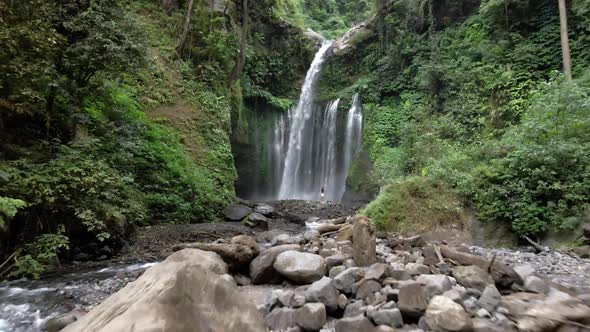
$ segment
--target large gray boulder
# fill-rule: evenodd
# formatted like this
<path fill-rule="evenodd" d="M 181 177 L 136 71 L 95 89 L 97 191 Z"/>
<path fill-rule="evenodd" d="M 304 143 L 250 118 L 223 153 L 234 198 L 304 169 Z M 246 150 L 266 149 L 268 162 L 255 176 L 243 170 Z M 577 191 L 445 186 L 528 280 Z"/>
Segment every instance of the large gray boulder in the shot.
<path fill-rule="evenodd" d="M 371 221 L 371 220 L 365 217 L 358 217 L 353 220 L 353 257 L 357 266 L 369 266 L 376 262 L 376 230 L 375 226 Z"/>
<path fill-rule="evenodd" d="M 303 283 L 310 283 L 321 279 L 326 273 L 327 267 L 325 261 L 321 256 L 309 253 L 305 253 L 296 251 L 287 251 L 278 255 L 273 265 L 275 270 L 285 277 L 293 281 Z"/>
<path fill-rule="evenodd" d="M 267 249 L 262 251 L 250 264 L 250 276 L 252 283 L 257 284 L 261 284 L 270 282 L 275 276 L 273 265 L 277 256 L 283 252 L 297 250 L 301 250 L 300 246 L 295 244 L 290 245 L 285 245 L 273 247 Z"/>
<path fill-rule="evenodd" d="M 472 265 L 470 266 L 458 266 L 453 268 L 452 271 L 453 277 L 457 278 L 457 282 L 465 287 L 470 288 L 474 288 L 483 291 L 487 285 L 495 285 L 493 277 L 478 266 Z"/>
<path fill-rule="evenodd" d="M 264 321 L 253 304 L 243 297 L 238 288 L 219 277 L 227 271 L 227 266 L 218 254 L 194 249 L 185 249 L 170 256 L 163 262 L 150 268 L 138 279 L 108 298 L 79 320 L 62 330 L 68 332 L 176 331 L 186 332 L 191 331 L 265 331 L 266 327 Z"/>
<path fill-rule="evenodd" d="M 452 286 L 450 279 L 447 276 L 438 274 L 440 275 L 421 275 L 415 280 L 419 283 L 424 284 L 424 288 L 429 299 L 437 295 L 440 295 L 449 290 L 451 290 Z"/>
<path fill-rule="evenodd" d="M 472 327 L 471 317 L 466 313 L 462 306 L 443 296 L 435 296 L 430 302 L 427 308 L 425 316 L 425 321 L 430 328 L 435 331 L 470 331 Z"/>
<path fill-rule="evenodd" d="M 335 332 L 350 332 L 354 331 L 371 332 L 375 332 L 375 326 L 364 316 L 358 315 L 360 316 L 349 317 L 340 319 L 336 321 L 335 326 Z"/>
<path fill-rule="evenodd" d="M 402 315 L 399 309 L 395 308 L 391 309 L 383 309 L 371 311 L 369 314 L 370 319 L 377 325 L 382 325 L 393 326 L 398 328 L 402 327 L 404 323 L 403 320 Z"/>
<path fill-rule="evenodd" d="M 359 280 L 364 277 L 364 271 L 362 268 L 354 267 L 350 267 L 341 272 L 334 277 L 334 284 L 337 289 L 346 293 L 351 293 L 353 284 Z"/>
<path fill-rule="evenodd" d="M 228 206 L 222 210 L 222 213 L 227 220 L 232 221 L 241 221 L 249 215 L 252 211 L 252 209 L 247 206 L 243 205 L 230 205 Z"/>
<path fill-rule="evenodd" d="M 302 308 L 297 309 L 296 316 L 297 325 L 303 329 L 307 331 L 318 331 L 326 324 L 327 318 L 326 308 L 323 303 L 306 303 Z"/>
<path fill-rule="evenodd" d="M 338 308 L 338 300 L 339 294 L 333 283 L 332 279 L 324 276 L 319 280 L 310 285 L 310 286 L 305 292 L 305 298 L 307 302 L 316 302 L 323 303 L 330 312 L 335 312 Z"/>
<path fill-rule="evenodd" d="M 490 312 L 493 312 L 500 305 L 502 298 L 500 293 L 495 286 L 489 285 L 483 291 L 481 296 L 478 301 L 479 305 L 480 306 Z"/>
<path fill-rule="evenodd" d="M 425 310 L 428 304 L 427 295 L 423 287 L 420 283 L 414 282 L 403 284 L 400 288 L 398 296 L 398 304 L 399 308 L 403 315 L 412 318 L 417 318 L 421 316 Z"/>

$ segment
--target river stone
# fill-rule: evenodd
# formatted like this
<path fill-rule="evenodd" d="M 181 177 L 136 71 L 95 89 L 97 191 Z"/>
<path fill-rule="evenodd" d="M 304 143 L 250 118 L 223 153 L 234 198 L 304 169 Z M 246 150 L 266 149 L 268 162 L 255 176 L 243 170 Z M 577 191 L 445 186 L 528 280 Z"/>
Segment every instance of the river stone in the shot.
<path fill-rule="evenodd" d="M 332 268 L 337 266 L 341 266 L 343 263 L 348 257 L 340 254 L 336 254 L 338 255 L 334 255 L 326 257 L 326 263 L 328 267 L 330 270 L 330 272 Z"/>
<path fill-rule="evenodd" d="M 470 288 L 474 288 L 481 291 L 488 285 L 494 285 L 494 279 L 485 271 L 479 267 L 474 265 L 470 266 L 458 266 L 453 268 L 452 271 L 453 277 L 457 278 L 457 282 L 465 287 Z"/>
<path fill-rule="evenodd" d="M 422 275 L 417 278 L 416 281 L 425 285 L 424 288 L 428 298 L 429 299 L 437 295 L 440 295 L 452 288 L 452 285 L 450 280 L 447 276 L 438 274 L 440 275 Z"/>
<path fill-rule="evenodd" d="M 156 331 L 263 331 L 267 328 L 263 319 L 254 305 L 246 299 L 236 287 L 219 278 L 220 274 L 227 273 L 227 266 L 217 254 L 195 249 L 186 249 L 170 255 L 165 261 L 150 268 L 138 279 L 109 297 L 79 320 L 65 328 L 65 332 Z"/>
<path fill-rule="evenodd" d="M 321 256 L 309 253 L 304 253 L 296 251 L 287 251 L 281 253 L 277 256 L 273 266 L 276 271 L 290 280 L 303 283 L 310 283 L 321 279 L 326 273 L 326 269 L 327 269 L 325 261 Z"/>
<path fill-rule="evenodd" d="M 375 234 L 376 230 L 374 225 L 371 220 L 365 217 L 355 217 L 352 222 L 353 222 L 353 258 L 357 266 L 368 266 L 376 262 L 376 239 Z"/>
<path fill-rule="evenodd" d="M 295 244 L 285 245 L 273 247 L 267 249 L 262 251 L 250 264 L 250 276 L 252 283 L 256 284 L 260 284 L 267 283 L 271 281 L 275 275 L 273 268 L 273 265 L 278 255 L 286 251 L 301 250 L 300 246 Z"/>
<path fill-rule="evenodd" d="M 338 305 L 338 308 L 343 309 L 348 305 L 348 299 L 344 294 L 340 294 L 338 297 L 337 301 Z"/>
<path fill-rule="evenodd" d="M 405 271 L 406 270 L 412 275 L 430 274 L 430 268 L 427 266 L 422 264 L 414 263 L 407 263 L 405 267 Z"/>
<path fill-rule="evenodd" d="M 516 330 L 513 328 L 509 328 L 505 326 L 501 326 L 487 319 L 478 318 L 474 318 L 472 321 L 473 331 L 476 332 L 512 332 Z"/>
<path fill-rule="evenodd" d="M 403 315 L 413 318 L 417 318 L 420 317 L 426 308 L 428 303 L 427 300 L 427 296 L 421 284 L 416 282 L 408 282 L 410 283 L 403 284 L 400 288 L 398 296 L 399 301 L 398 302 L 399 308 Z"/>
<path fill-rule="evenodd" d="M 546 294 L 548 291 L 548 286 L 545 281 L 538 277 L 531 275 L 525 279 L 524 288 L 525 290 L 530 292 L 542 294 Z"/>
<path fill-rule="evenodd" d="M 364 301 L 362 300 L 357 300 L 347 305 L 344 312 L 343 317 L 353 317 L 359 315 L 361 315 L 365 313 Z"/>
<path fill-rule="evenodd" d="M 393 326 L 399 328 L 403 326 L 403 319 L 400 310 L 396 308 L 392 309 L 388 309 L 374 310 L 370 312 L 369 317 L 376 325 L 384 325 Z"/>
<path fill-rule="evenodd" d="M 222 210 L 222 214 L 224 215 L 225 219 L 232 221 L 241 221 L 249 215 L 252 211 L 252 209 L 244 205 L 229 205 Z"/>
<path fill-rule="evenodd" d="M 364 276 L 364 270 L 361 268 L 355 267 L 351 267 L 346 269 L 337 275 L 334 279 L 334 284 L 337 289 L 346 293 L 351 293 L 352 289 L 352 285 L 359 280 Z"/>
<path fill-rule="evenodd" d="M 336 266 L 331 268 L 329 271 L 329 277 L 333 279 L 342 272 L 346 269 L 346 267 L 339 265 L 341 266 Z"/>
<path fill-rule="evenodd" d="M 356 288 L 355 298 L 360 299 L 367 299 L 371 294 L 372 296 L 375 292 L 379 292 L 382 288 L 380 283 L 374 280 L 369 280 L 363 279 L 359 284 L 357 290 Z"/>
<path fill-rule="evenodd" d="M 513 268 L 516 273 L 520 276 L 522 280 L 525 280 L 528 276 L 533 275 L 537 272 L 536 271 L 534 267 L 530 264 L 520 264 L 522 265 L 518 265 Z"/>
<path fill-rule="evenodd" d="M 314 230 L 308 230 L 310 231 L 306 231 L 303 236 L 304 239 L 309 242 L 320 237 L 320 233 L 318 231 Z"/>
<path fill-rule="evenodd" d="M 271 246 L 277 246 L 289 244 L 299 244 L 302 242 L 300 237 L 288 235 L 289 234 L 280 234 L 273 238 L 271 242 Z"/>
<path fill-rule="evenodd" d="M 321 329 L 326 323 L 327 318 L 326 309 L 323 303 L 308 303 L 296 310 L 296 319 L 297 325 L 307 331 L 317 331 Z"/>
<path fill-rule="evenodd" d="M 501 302 L 502 298 L 500 293 L 495 286 L 491 285 L 487 285 L 483 292 L 481 296 L 478 301 L 479 305 L 487 311 L 492 312 L 498 307 Z"/>
<path fill-rule="evenodd" d="M 274 331 L 280 331 L 285 330 L 291 327 L 297 326 L 296 313 L 296 309 L 286 308 L 275 308 L 272 312 L 267 315 L 265 319 L 267 325 Z"/>
<path fill-rule="evenodd" d="M 370 279 L 379 280 L 384 276 L 389 266 L 388 264 L 379 263 L 375 263 L 368 268 L 366 270 L 364 278 L 366 279 Z"/>
<path fill-rule="evenodd" d="M 335 326 L 335 332 L 350 332 L 354 331 L 371 332 L 375 332 L 375 327 L 365 316 L 359 315 L 358 316 L 343 318 L 336 321 Z"/>
<path fill-rule="evenodd" d="M 67 326 L 74 323 L 82 317 L 85 313 L 76 310 L 69 313 L 57 316 L 53 318 L 47 320 L 42 326 L 42 330 L 46 332 L 57 332 L 63 330 Z"/>
<path fill-rule="evenodd" d="M 471 318 L 460 305 L 445 297 L 441 296 L 435 296 L 430 302 L 426 310 L 425 318 L 426 322 L 430 328 L 436 331 L 466 331 L 471 329 Z"/>
<path fill-rule="evenodd" d="M 274 215 L 275 209 L 271 206 L 270 205 L 263 203 L 259 203 L 261 204 L 257 204 L 254 209 L 254 212 L 262 215 L 266 217 L 272 217 L 273 213 Z"/>
<path fill-rule="evenodd" d="M 335 287 L 332 279 L 324 276 L 319 280 L 311 284 L 309 288 L 305 292 L 305 298 L 307 302 L 316 302 L 323 303 L 326 307 L 329 312 L 333 312 L 337 310 L 338 306 L 338 298 L 339 294 Z"/>

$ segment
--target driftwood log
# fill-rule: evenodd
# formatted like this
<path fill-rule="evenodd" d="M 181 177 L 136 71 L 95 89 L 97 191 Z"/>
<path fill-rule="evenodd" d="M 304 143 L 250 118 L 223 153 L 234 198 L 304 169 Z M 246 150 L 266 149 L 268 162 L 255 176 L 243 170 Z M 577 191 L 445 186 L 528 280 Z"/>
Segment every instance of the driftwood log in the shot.
<path fill-rule="evenodd" d="M 314 229 L 321 234 L 322 234 L 330 232 L 334 232 L 338 231 L 343 228 L 347 226 L 348 225 L 342 224 L 334 224 L 328 223 L 326 224 L 321 224 Z"/>
<path fill-rule="evenodd" d="M 494 260 L 491 262 L 487 259 L 483 257 L 456 251 L 446 246 L 441 246 L 440 250 L 443 256 L 455 262 L 460 265 L 474 265 L 479 267 L 484 270 L 489 270 L 491 275 L 498 286 L 505 289 L 510 287 L 512 283 L 523 284 L 522 278 L 510 267 L 498 261 Z"/>
<path fill-rule="evenodd" d="M 528 237 L 529 236 L 524 235 L 523 238 L 533 246 L 537 254 L 538 253 L 546 251 L 546 248 L 542 246 Z"/>

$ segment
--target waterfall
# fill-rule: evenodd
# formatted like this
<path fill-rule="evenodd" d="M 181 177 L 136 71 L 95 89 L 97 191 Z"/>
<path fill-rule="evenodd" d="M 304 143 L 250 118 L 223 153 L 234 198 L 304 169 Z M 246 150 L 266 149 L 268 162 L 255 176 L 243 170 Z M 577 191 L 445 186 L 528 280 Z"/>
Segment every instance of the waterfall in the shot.
<path fill-rule="evenodd" d="M 313 158 L 313 139 L 314 131 L 312 117 L 315 108 L 313 101 L 313 89 L 321 71 L 322 65 L 325 60 L 325 55 L 332 45 L 333 41 L 325 41 L 320 49 L 315 56 L 306 76 L 302 89 L 299 101 L 296 107 L 290 110 L 288 115 L 289 121 L 289 136 L 284 168 L 279 193 L 279 199 L 292 199 L 297 198 L 310 199 L 314 199 L 318 197 L 321 184 L 313 182 L 315 173 Z M 315 188 L 312 188 L 313 185 L 319 185 Z"/>
<path fill-rule="evenodd" d="M 346 188 L 346 179 L 348 176 L 353 158 L 360 149 L 362 142 L 362 125 L 363 119 L 359 95 L 357 92 L 353 98 L 353 103 L 347 115 L 346 124 L 346 129 L 344 149 L 344 159 L 342 167 L 344 171 L 341 174 L 340 180 L 338 181 L 339 187 L 337 192 L 338 200 L 341 200 Z"/>
<path fill-rule="evenodd" d="M 316 200 L 320 199 L 320 189 L 324 188 L 326 200 L 340 202 L 346 190 L 346 180 L 353 160 L 361 145 L 362 133 L 362 117 L 360 99 L 357 93 L 354 97 L 351 108 L 345 113 L 338 111 L 342 100 L 338 99 L 322 105 L 314 101 L 314 90 L 328 51 L 333 46 L 333 42 L 326 41 L 316 55 L 307 73 L 297 106 L 284 113 L 263 107 L 258 110 L 260 119 L 251 123 L 254 161 L 247 170 L 243 170 L 242 187 L 247 190 L 248 198 L 257 200 L 268 199 L 295 199 Z M 243 154 L 241 158 L 251 158 L 249 154 Z"/>

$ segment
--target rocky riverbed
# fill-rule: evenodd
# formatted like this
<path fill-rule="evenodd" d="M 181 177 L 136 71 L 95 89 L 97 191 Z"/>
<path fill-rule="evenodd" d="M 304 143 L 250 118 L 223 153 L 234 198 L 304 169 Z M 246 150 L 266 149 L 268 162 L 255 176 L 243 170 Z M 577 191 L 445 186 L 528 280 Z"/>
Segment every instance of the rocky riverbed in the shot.
<path fill-rule="evenodd" d="M 354 211 L 337 205 L 300 202 L 281 202 L 263 206 L 249 205 L 240 219 L 255 220 L 250 223 L 229 223 L 197 225 L 178 225 L 143 229 L 132 242 L 130 252 L 111 261 L 109 266 L 96 267 L 84 272 L 67 273 L 39 281 L 19 280 L 0 284 L 0 331 L 41 331 L 52 318 L 65 314 L 66 321 L 72 321 L 136 279 L 147 269 L 173 252 L 179 243 L 215 245 L 208 248 L 219 253 L 228 264 L 231 282 L 237 284 L 242 293 L 254 303 L 265 317 L 265 323 L 273 330 L 298 331 L 302 330 L 351 331 L 362 329 L 390 332 L 394 326 L 401 331 L 452 330 L 457 327 L 444 324 L 466 324 L 460 327 L 477 331 L 511 331 L 532 323 L 523 320 L 522 311 L 539 309 L 549 301 L 567 299 L 575 302 L 575 295 L 589 292 L 590 261 L 555 251 L 538 254 L 523 249 L 518 250 L 466 247 L 452 249 L 476 254 L 486 262 L 501 263 L 516 267 L 514 272 L 523 279 L 521 284 L 512 279 L 507 286 L 505 276 L 483 277 L 478 281 L 465 279 L 457 268 L 468 267 L 476 272 L 464 271 L 466 275 L 482 272 L 441 253 L 444 263 L 440 261 L 434 248 L 444 248 L 444 242 L 427 244 L 420 240 L 389 236 L 375 240 L 375 261 L 361 262 L 367 254 L 355 258 L 352 219 L 343 218 Z M 250 254 L 238 256 L 233 254 L 254 247 Z M 252 241 L 242 237 L 235 241 L 236 235 L 250 235 Z M 89 269 L 91 265 L 79 264 L 78 268 Z M 228 248 L 233 244 L 236 251 L 218 248 Z M 454 322 L 445 321 L 446 317 L 453 317 Z M 583 314 L 586 307 L 578 306 Z M 587 294 L 581 297 L 588 303 Z M 367 247 L 369 257 L 372 249 Z"/>

